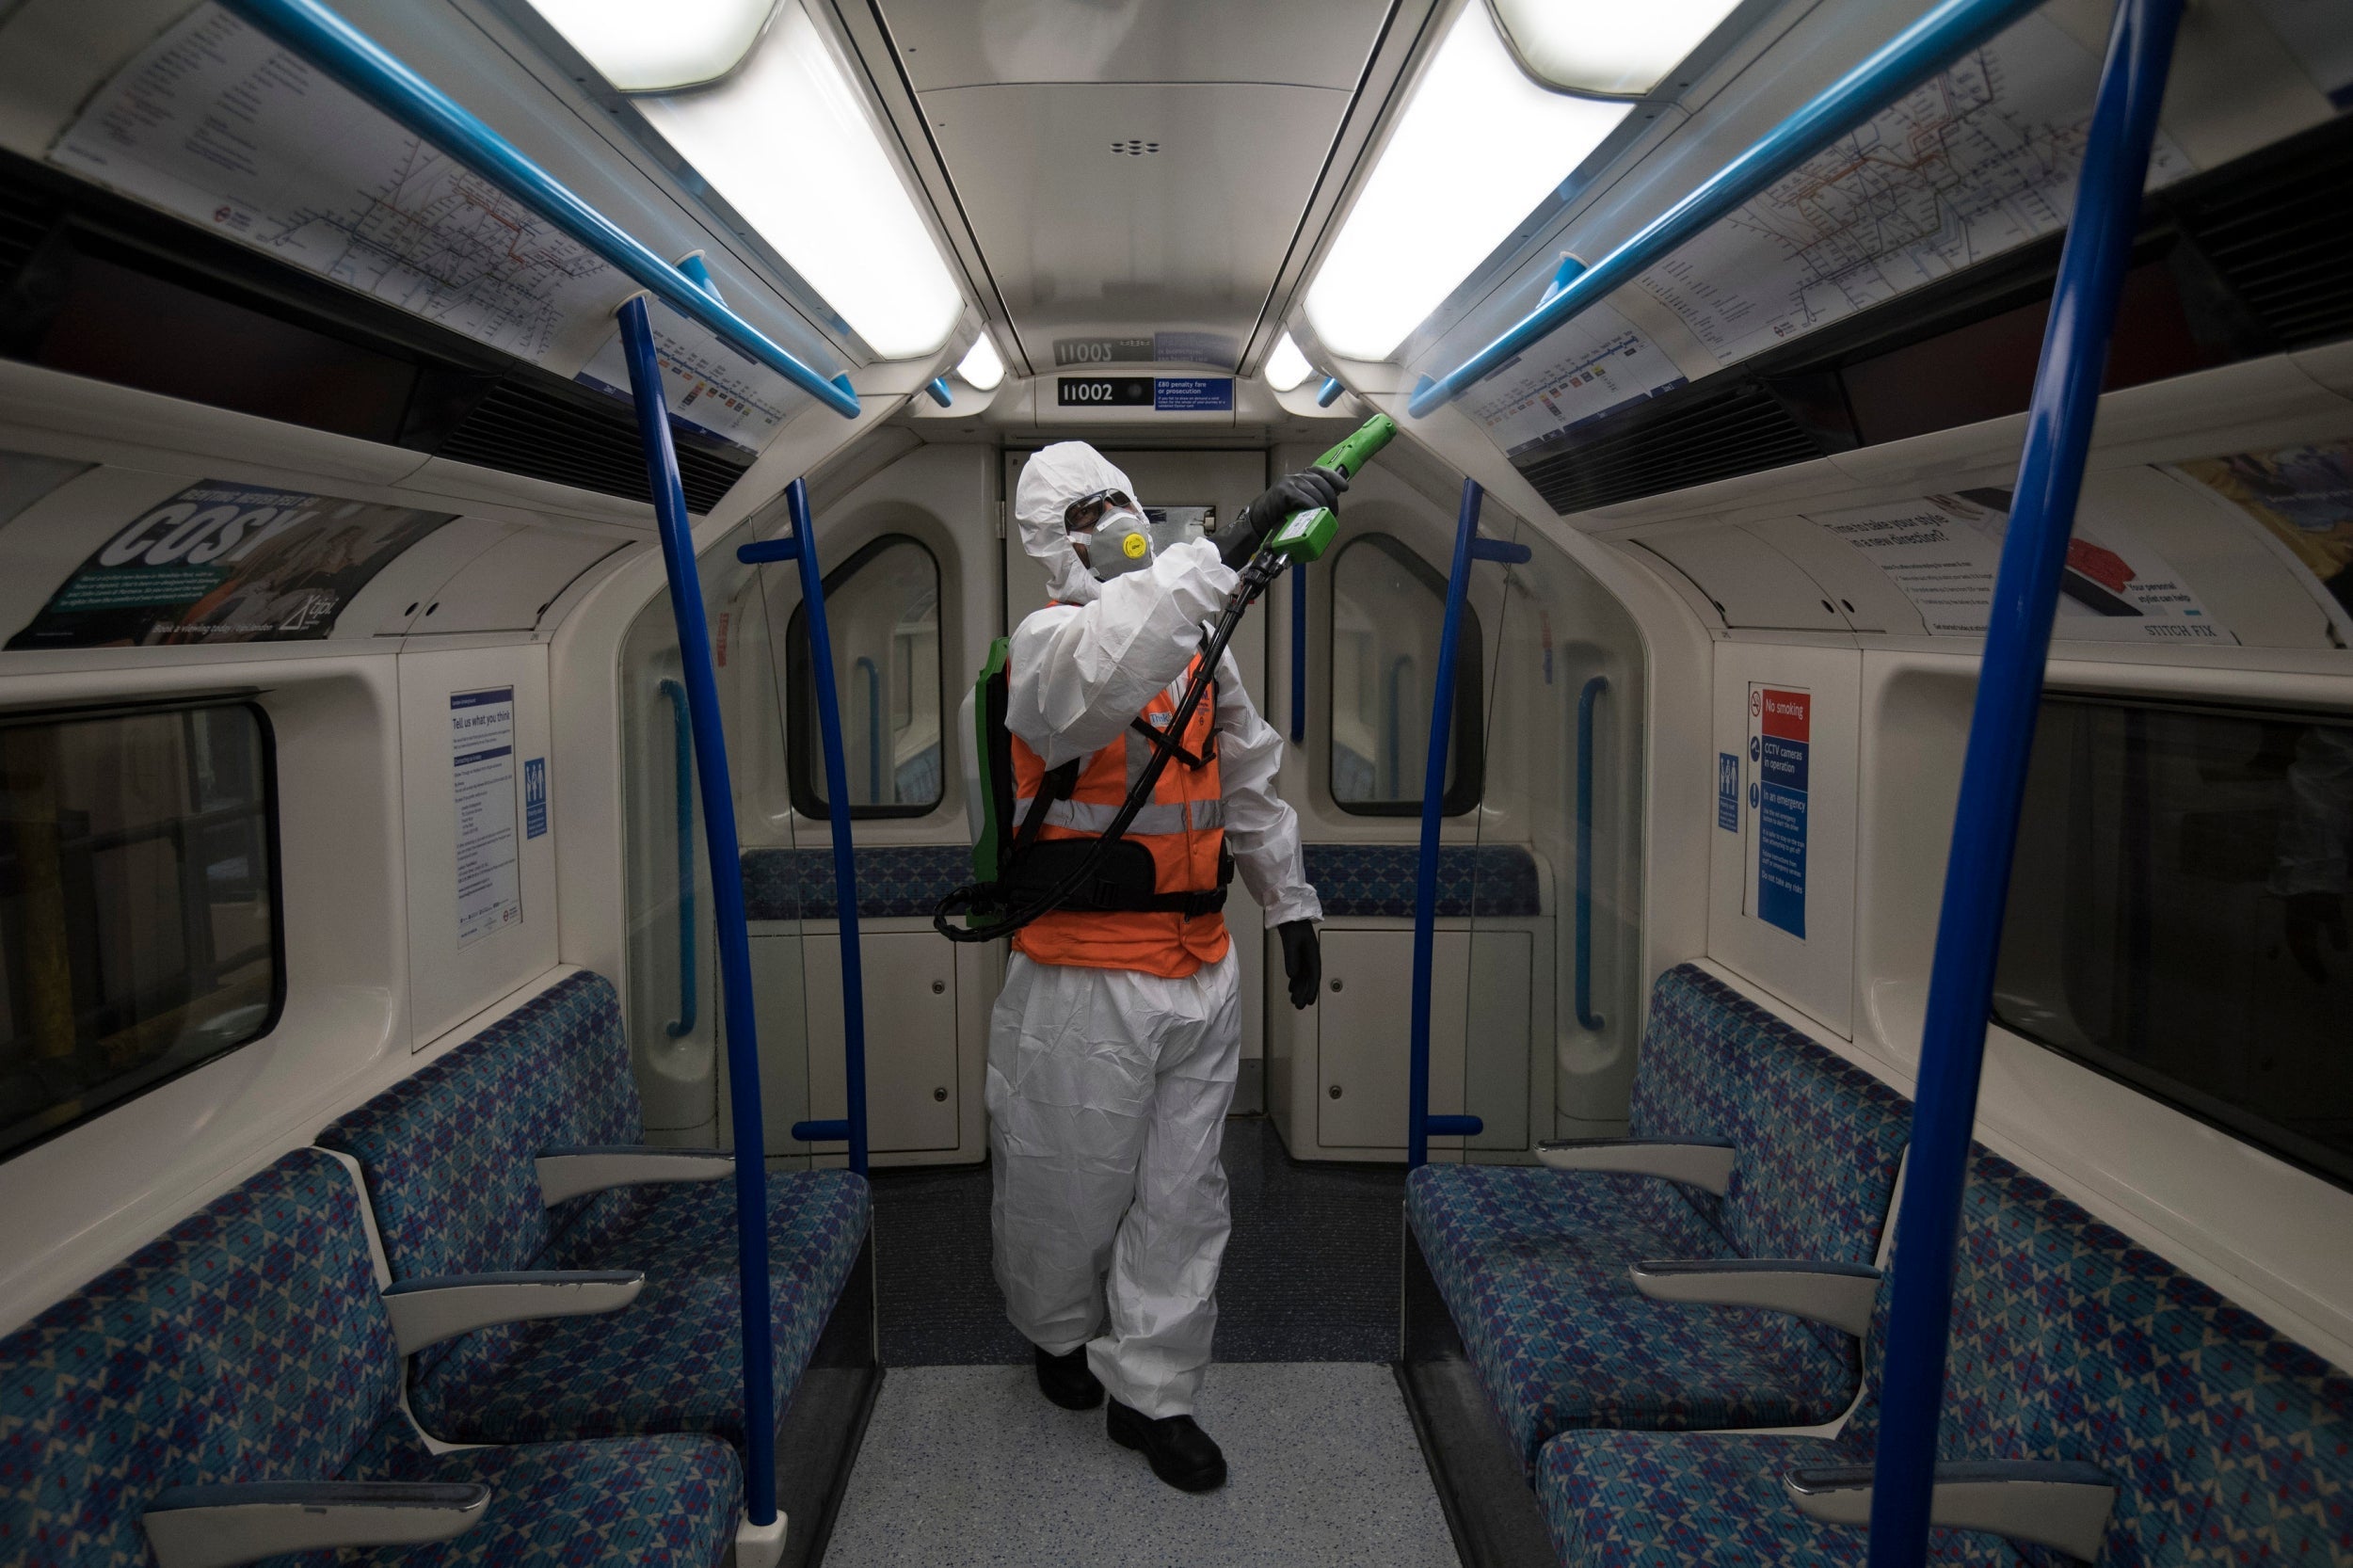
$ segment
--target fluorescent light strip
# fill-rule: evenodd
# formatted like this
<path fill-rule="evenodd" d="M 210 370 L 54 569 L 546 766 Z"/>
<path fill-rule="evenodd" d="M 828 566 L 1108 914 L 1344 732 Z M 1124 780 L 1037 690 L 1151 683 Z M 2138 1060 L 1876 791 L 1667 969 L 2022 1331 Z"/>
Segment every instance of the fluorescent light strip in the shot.
<path fill-rule="evenodd" d="M 1312 367 L 1288 332 L 1278 339 L 1263 368 L 1264 376 L 1274 391 L 1288 392 L 1303 383 L 1312 373 Z"/>
<path fill-rule="evenodd" d="M 1738 0 L 1490 0 L 1504 36 L 1528 70 L 1545 82 L 1569 91 L 1633 95 L 1650 92 L 1710 36 L 1737 6 Z"/>
<path fill-rule="evenodd" d="M 989 334 L 984 332 L 973 344 L 956 368 L 955 374 L 968 385 L 980 392 L 993 392 L 1002 380 L 1005 368 Z"/>
<path fill-rule="evenodd" d="M 641 0 L 534 0 L 536 9 L 616 88 L 625 92 L 673 91 L 715 81 L 735 68 L 756 42 L 776 8 L 777 0 L 664 0 L 657 21 Z"/>
<path fill-rule="evenodd" d="M 758 47 L 734 77 L 702 91 L 636 101 L 647 120 L 882 359 L 928 355 L 945 342 L 962 313 L 963 297 L 853 87 L 801 4 L 789 0 Z"/>
<path fill-rule="evenodd" d="M 1318 337 L 1331 352 L 1354 360 L 1382 360 L 1620 125 L 1632 106 L 1548 92 L 1519 70 L 1482 5 L 1465 6 L 1436 52 L 1307 293 L 1305 311 Z"/>

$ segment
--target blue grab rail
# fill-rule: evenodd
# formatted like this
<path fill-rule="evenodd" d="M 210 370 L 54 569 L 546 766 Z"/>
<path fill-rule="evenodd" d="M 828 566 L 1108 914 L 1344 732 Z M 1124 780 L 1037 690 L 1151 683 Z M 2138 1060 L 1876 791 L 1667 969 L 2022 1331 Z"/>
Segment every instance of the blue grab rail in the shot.
<path fill-rule="evenodd" d="M 838 903 L 844 1024 L 845 1118 L 796 1122 L 791 1136 L 800 1142 L 847 1142 L 849 1169 L 863 1176 L 869 1171 L 869 1153 L 862 972 L 856 869 L 839 698 L 819 562 L 805 480 L 795 478 L 786 491 L 791 534 L 785 537 L 743 545 L 736 553 L 746 564 L 791 560 L 797 564 L 805 609 L 825 778 Z"/>
<path fill-rule="evenodd" d="M 1449 739 L 1452 728 L 1457 646 L 1465 616 L 1470 564 L 1474 558 L 1524 563 L 1533 555 L 1526 546 L 1476 536 L 1484 490 L 1475 480 L 1465 479 L 1434 676 L 1430 735 L 1421 806 L 1416 894 L 1414 965 L 1408 1070 L 1408 1166 L 1415 1169 L 1428 1162 L 1428 1139 L 1433 1136 L 1476 1136 L 1484 1129 L 1478 1115 L 1432 1114 L 1429 1110 L 1429 1066 L 1437 869 Z"/>
<path fill-rule="evenodd" d="M 1428 415 L 1610 294 L 1922 80 L 2042 4 L 2044 0 L 1943 0 L 1694 190 L 1592 265 L 1572 270 L 1576 259 L 1565 258 L 1544 299 L 1526 316 L 1447 375 L 1421 382 L 1408 403 L 1414 417 Z"/>
<path fill-rule="evenodd" d="M 617 312 L 641 440 L 645 449 L 673 611 L 680 637 L 684 689 L 699 770 L 720 960 L 726 1043 L 729 1074 L 739 1246 L 739 1277 L 744 1393 L 746 1515 L 757 1526 L 776 1521 L 775 1401 L 764 1135 L 742 866 L 711 640 L 647 301 L 636 296 Z"/>
<path fill-rule="evenodd" d="M 1577 713 L 1577 815 L 1576 820 L 1575 945 L 1574 1004 L 1579 1025 L 1589 1031 L 1600 1031 L 1605 1022 L 1592 1008 L 1592 873 L 1594 712 L 1597 699 L 1609 687 L 1606 676 L 1591 677 L 1580 692 Z"/>
<path fill-rule="evenodd" d="M 828 379 L 727 307 L 706 282 L 656 254 L 596 210 L 488 125 L 318 0 L 223 0 L 232 12 L 268 34 L 396 121 L 521 200 L 562 232 L 677 312 L 696 322 L 845 417 L 857 418 L 860 403 L 845 374 Z"/>
<path fill-rule="evenodd" d="M 2010 869 L 2056 603 L 2183 0 L 2122 0 L 2117 7 L 2089 136 L 2079 188 L 2057 274 L 1996 582 L 1962 773 L 1932 966 L 1904 1194 L 1900 1202 L 1869 1544 L 1870 1568 L 1915 1568 L 1925 1560 L 1961 1200 Z"/>
<path fill-rule="evenodd" d="M 696 1021 L 696 952 L 694 861 L 694 772 L 688 695 L 683 684 L 666 678 L 660 682 L 660 691 L 670 699 L 673 711 L 680 924 L 680 1016 L 665 1025 L 666 1035 L 676 1040 L 694 1031 Z"/>

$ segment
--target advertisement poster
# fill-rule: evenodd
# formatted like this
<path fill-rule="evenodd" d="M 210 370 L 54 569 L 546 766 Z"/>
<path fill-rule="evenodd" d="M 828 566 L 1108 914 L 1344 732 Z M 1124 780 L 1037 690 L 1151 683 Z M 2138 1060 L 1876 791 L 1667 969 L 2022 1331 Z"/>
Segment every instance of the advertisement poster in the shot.
<path fill-rule="evenodd" d="M 1805 936 L 1810 778 L 1810 692 L 1751 683 L 1748 737 L 1750 824 L 1744 911 L 1802 940 Z"/>
<path fill-rule="evenodd" d="M 72 575 L 33 620 L 8 642 L 8 650 L 235 643 L 324 638 L 351 598 L 390 561 L 456 516 L 207 479 L 138 514 Z"/>
<path fill-rule="evenodd" d="M 2218 495 L 2255 520 L 2311 574 L 2339 609 L 2353 615 L 2353 440 L 2196 460 L 2170 465 L 2169 471 Z"/>
<path fill-rule="evenodd" d="M 450 700 L 456 814 L 457 942 L 460 948 L 520 922 L 521 919 L 517 810 L 514 693 L 511 686 L 452 694 Z"/>
<path fill-rule="evenodd" d="M 1987 488 L 1813 516 L 1809 520 L 1865 553 L 1912 600 L 1932 635 L 1983 635 L 1989 624 L 1993 588 L 2012 496 L 2007 488 Z M 2069 547 L 2053 635 L 2059 639 L 2236 642 L 2236 638 L 2217 623 L 2167 561 L 2149 548 L 2079 517 Z"/>

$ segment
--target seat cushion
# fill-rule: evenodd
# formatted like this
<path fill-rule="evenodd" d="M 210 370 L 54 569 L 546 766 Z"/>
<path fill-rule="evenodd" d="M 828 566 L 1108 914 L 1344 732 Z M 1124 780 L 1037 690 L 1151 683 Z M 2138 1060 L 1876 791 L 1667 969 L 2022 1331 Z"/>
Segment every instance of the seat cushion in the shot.
<path fill-rule="evenodd" d="M 344 1556 L 328 1553 L 274 1560 L 274 1564 L 395 1561 L 407 1568 L 716 1568 L 731 1545 L 742 1505 L 741 1476 L 733 1450 L 715 1439 L 679 1434 L 460 1450 L 435 1456 L 401 1448 L 391 1462 L 355 1467 L 351 1480 L 482 1483 L 494 1495 L 483 1521 L 457 1538 L 437 1545 Z"/>
<path fill-rule="evenodd" d="M 1641 1258 L 1731 1256 L 1727 1243 L 1675 1184 L 1644 1177 L 1521 1167 L 1425 1166 L 1408 1177 L 1407 1214 L 1474 1369 L 1523 1460 L 1530 1468 L 1547 1438 L 1575 1427 L 1685 1428 L 1811 1424 L 1832 1418 L 1851 1400 L 1857 1373 L 1851 1342 L 1776 1313 L 1653 1302 L 1633 1288 L 1625 1266 Z"/>
<path fill-rule="evenodd" d="M 1785 1494 L 1780 1477 L 1801 1464 L 1868 1463 L 1868 1448 L 1804 1437 L 1628 1432 L 1564 1432 L 1544 1448 L 1537 1480 L 1539 1496 L 1563 1568 L 1862 1568 L 1868 1554 L 1865 1528 L 1818 1524 L 1799 1513 Z M 2002 1541 L 1977 1533 L 1938 1530 L 1930 1532 L 1929 1560 L 1988 1568 L 2020 1568 L 2021 1560 Z"/>
<path fill-rule="evenodd" d="M 568 1229 L 530 1264 L 535 1269 L 642 1269 L 648 1277 L 636 1301 L 616 1313 L 502 1326 L 471 1335 L 419 1358 L 410 1406 L 424 1428 L 450 1442 L 515 1443 L 637 1432 L 700 1432 L 742 1441 L 742 1362 L 733 1182 L 722 1181 L 637 1187 L 622 1195 L 627 1206 L 609 1227 Z M 806 1366 L 867 1235 L 872 1204 L 866 1180 L 844 1170 L 770 1173 L 769 1200 L 774 1368 L 780 1413 Z"/>

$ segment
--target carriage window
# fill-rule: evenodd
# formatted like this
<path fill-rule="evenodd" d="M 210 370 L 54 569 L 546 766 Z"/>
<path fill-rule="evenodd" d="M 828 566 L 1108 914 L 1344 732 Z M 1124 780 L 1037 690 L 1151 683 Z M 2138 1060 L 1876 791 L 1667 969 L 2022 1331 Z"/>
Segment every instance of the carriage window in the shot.
<path fill-rule="evenodd" d="M 273 1026 L 281 990 L 268 735 L 259 709 L 224 705 L 0 725 L 0 1157 L 15 1152 L 257 1037 Z"/>
<path fill-rule="evenodd" d="M 930 811 L 942 800 L 942 708 L 938 565 L 926 547 L 904 536 L 887 536 L 867 545 L 825 578 L 824 593 L 853 817 L 915 816 Z M 828 809 L 805 615 L 796 609 L 787 635 L 792 674 L 790 777 L 794 808 L 806 814 L 820 815 Z"/>
<path fill-rule="evenodd" d="M 2353 723 L 2341 718 L 2050 696 L 2042 703 L 2017 848 L 1993 1009 L 1999 1023 L 2344 1186 L 2353 1187 L 2353 1053 L 2346 1045 L 2353 1010 L 2353 944 L 2348 941 L 2348 854 L 2353 852 Z"/>
<path fill-rule="evenodd" d="M 1427 762 L 1433 690 L 1444 615 L 1445 580 L 1401 542 L 1385 535 L 1359 535 L 1336 558 L 1333 572 L 1330 726 L 1331 789 L 1335 801 L 1349 812 L 1370 815 L 1418 814 Z M 1449 815 L 1466 811 L 1478 803 L 1481 783 L 1481 635 L 1477 613 L 1467 605 L 1455 668 L 1455 711 L 1443 808 Z"/>

